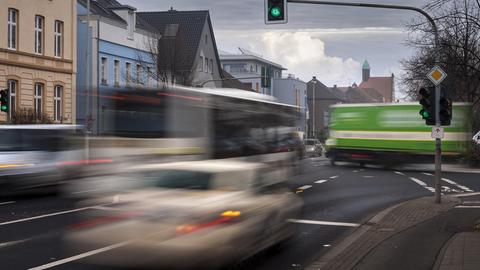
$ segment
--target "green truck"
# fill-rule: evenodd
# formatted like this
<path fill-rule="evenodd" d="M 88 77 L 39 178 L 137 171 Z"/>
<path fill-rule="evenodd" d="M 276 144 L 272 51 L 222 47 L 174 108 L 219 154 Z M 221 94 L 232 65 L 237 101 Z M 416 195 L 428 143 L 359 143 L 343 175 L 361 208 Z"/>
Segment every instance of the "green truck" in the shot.
<path fill-rule="evenodd" d="M 362 165 L 366 163 L 373 163 L 391 166 L 403 163 L 434 162 L 435 140 L 431 137 L 432 127 L 426 125 L 419 113 L 421 106 L 417 103 L 394 103 L 392 104 L 338 104 L 330 107 L 329 137 L 326 141 L 326 154 L 334 165 L 336 161 L 350 161 L 357 162 Z M 442 141 L 442 156 L 452 158 L 458 158 L 466 153 L 471 139 L 471 103 L 454 103 L 451 125 L 446 127 L 444 137 Z"/>

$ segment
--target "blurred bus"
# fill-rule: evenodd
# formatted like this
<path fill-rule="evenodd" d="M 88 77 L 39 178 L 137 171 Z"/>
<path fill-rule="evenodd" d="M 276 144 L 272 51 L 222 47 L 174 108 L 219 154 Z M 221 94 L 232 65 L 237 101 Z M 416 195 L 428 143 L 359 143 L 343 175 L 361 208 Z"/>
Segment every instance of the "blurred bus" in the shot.
<path fill-rule="evenodd" d="M 161 89 L 135 88 L 130 90 L 111 90 L 103 92 L 99 105 L 99 136 L 90 138 L 90 154 L 92 159 L 115 159 L 121 162 L 150 162 L 207 159 L 236 159 L 259 162 L 264 162 L 286 169 L 294 166 L 298 156 L 301 155 L 298 144 L 302 142 L 295 133 L 295 122 L 298 116 L 298 107 L 279 103 L 273 97 L 237 89 L 217 89 L 172 87 Z"/>

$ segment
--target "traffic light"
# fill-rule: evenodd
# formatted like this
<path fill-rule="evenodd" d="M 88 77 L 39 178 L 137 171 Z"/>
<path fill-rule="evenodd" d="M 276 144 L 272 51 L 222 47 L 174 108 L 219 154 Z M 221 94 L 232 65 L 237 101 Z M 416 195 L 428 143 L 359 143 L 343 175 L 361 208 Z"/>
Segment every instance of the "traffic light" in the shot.
<path fill-rule="evenodd" d="M 426 125 L 435 125 L 435 92 L 434 88 L 431 87 L 427 89 L 422 87 L 419 91 L 420 96 L 421 98 L 419 102 L 422 106 L 422 108 L 419 113 L 426 122 Z"/>
<path fill-rule="evenodd" d="M 287 0 L 265 0 L 265 23 L 268 24 L 278 24 L 287 23 L 288 20 L 287 15 Z"/>
<path fill-rule="evenodd" d="M 449 126 L 451 122 L 452 116 L 452 103 L 451 99 L 445 97 L 441 97 L 440 102 L 440 121 L 442 126 Z"/>
<path fill-rule="evenodd" d="M 2 89 L 4 90 L 0 90 L 0 110 L 3 112 L 8 112 L 9 110 L 9 91 L 6 89 Z"/>

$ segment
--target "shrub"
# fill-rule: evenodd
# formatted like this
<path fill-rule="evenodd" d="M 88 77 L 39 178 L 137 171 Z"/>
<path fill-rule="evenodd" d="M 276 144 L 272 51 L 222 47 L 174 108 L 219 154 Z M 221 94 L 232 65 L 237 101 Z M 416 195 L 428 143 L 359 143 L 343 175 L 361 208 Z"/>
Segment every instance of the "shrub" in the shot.
<path fill-rule="evenodd" d="M 38 117 L 33 108 L 20 108 L 13 114 L 12 119 L 12 124 L 53 124 L 54 122 L 52 118 L 47 114 L 43 113 Z"/>

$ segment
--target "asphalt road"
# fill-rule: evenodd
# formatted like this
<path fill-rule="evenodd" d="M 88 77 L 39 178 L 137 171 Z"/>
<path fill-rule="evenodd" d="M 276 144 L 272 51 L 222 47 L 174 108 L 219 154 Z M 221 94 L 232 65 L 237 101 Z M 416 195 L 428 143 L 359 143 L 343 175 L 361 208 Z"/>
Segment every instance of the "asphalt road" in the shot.
<path fill-rule="evenodd" d="M 301 269 L 309 264 L 315 258 L 335 245 L 335 241 L 352 231 L 355 226 L 364 222 L 382 209 L 403 201 L 424 196 L 432 196 L 433 177 L 429 172 L 421 171 L 388 170 L 370 167 L 363 168 L 346 164 L 331 166 L 325 158 L 310 158 L 302 161 L 302 173 L 292 178 L 288 183 L 304 201 L 305 207 L 299 222 L 297 235 L 287 246 L 260 254 L 239 265 L 239 269 Z M 88 267 L 82 263 L 81 257 L 88 255 L 89 250 L 78 251 L 74 253 L 67 251 L 62 244 L 62 236 L 72 224 L 80 222 L 79 214 L 89 211 L 99 211 L 94 204 L 79 206 L 76 200 L 51 195 L 47 196 L 0 198 L 0 264 L 2 269 L 101 269 L 96 267 Z M 480 192 L 480 174 L 466 173 L 444 173 L 442 182 L 444 193 Z M 59 262 L 57 266 L 48 266 L 53 262 Z"/>

